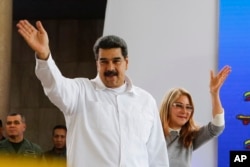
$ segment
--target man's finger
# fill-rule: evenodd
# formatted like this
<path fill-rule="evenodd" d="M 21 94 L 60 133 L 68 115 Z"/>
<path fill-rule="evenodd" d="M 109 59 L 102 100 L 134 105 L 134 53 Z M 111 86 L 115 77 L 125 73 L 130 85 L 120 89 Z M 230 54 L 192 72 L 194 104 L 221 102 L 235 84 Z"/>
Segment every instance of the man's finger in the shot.
<path fill-rule="evenodd" d="M 46 33 L 46 32 L 41 22 L 42 21 L 37 21 L 36 24 L 36 26 L 39 32 L 43 34 Z"/>

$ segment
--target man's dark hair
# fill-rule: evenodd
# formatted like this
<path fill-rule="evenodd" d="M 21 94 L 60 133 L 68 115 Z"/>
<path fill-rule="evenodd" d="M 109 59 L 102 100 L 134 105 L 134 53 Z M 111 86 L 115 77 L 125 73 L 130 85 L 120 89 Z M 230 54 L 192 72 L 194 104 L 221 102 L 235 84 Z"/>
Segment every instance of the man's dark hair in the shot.
<path fill-rule="evenodd" d="M 117 36 L 113 35 L 107 35 L 109 36 L 104 36 L 99 38 L 94 45 L 93 50 L 95 55 L 95 59 L 98 60 L 99 49 L 101 48 L 102 49 L 108 49 L 117 48 L 121 48 L 121 51 L 124 58 L 127 58 L 128 56 L 128 51 L 126 42 L 121 38 Z"/>
<path fill-rule="evenodd" d="M 57 125 L 55 126 L 54 127 L 52 133 L 52 135 L 54 135 L 54 131 L 57 129 L 64 129 L 67 133 L 67 129 L 65 125 Z"/>
<path fill-rule="evenodd" d="M 20 115 L 22 122 L 25 122 L 25 116 L 21 113 L 13 112 L 11 113 L 10 113 L 6 116 L 15 116 Z"/>

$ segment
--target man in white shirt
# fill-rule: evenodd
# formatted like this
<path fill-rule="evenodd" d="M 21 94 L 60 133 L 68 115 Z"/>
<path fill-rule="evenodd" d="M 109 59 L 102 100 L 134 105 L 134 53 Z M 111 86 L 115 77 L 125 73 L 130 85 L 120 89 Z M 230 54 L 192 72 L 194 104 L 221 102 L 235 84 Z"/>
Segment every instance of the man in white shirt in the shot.
<path fill-rule="evenodd" d="M 131 80 L 125 74 L 128 67 L 128 59 L 127 46 L 124 40 L 119 37 L 111 35 L 99 38 L 94 46 L 94 51 L 98 73 L 95 79 L 80 78 L 70 79 L 63 76 L 56 65 L 51 54 L 48 42 L 48 36 L 40 21 L 36 21 L 36 27 L 32 26 L 27 20 L 20 20 L 17 25 L 18 31 L 28 44 L 36 53 L 36 75 L 41 82 L 44 89 L 45 93 L 49 98 L 64 114 L 68 131 L 67 134 L 67 165 L 70 167 L 169 167 L 166 145 L 155 99 L 146 91 L 133 85 Z"/>

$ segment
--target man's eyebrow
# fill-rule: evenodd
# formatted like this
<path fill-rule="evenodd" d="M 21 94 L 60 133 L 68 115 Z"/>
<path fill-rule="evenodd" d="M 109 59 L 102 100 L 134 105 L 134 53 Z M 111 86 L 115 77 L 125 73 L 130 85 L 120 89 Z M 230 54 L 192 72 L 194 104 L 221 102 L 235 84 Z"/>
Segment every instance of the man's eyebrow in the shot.
<path fill-rule="evenodd" d="M 100 58 L 100 60 L 107 60 L 107 58 Z"/>
<path fill-rule="evenodd" d="M 115 57 L 110 60 L 113 60 L 118 60 L 123 58 L 120 57 Z M 100 60 L 109 60 L 108 58 L 100 58 Z"/>
<path fill-rule="evenodd" d="M 112 59 L 114 60 L 123 59 L 120 57 L 116 57 L 114 58 Z"/>
<path fill-rule="evenodd" d="M 6 121 L 6 123 L 21 123 L 23 121 L 18 120 L 15 120 L 11 121 Z"/>

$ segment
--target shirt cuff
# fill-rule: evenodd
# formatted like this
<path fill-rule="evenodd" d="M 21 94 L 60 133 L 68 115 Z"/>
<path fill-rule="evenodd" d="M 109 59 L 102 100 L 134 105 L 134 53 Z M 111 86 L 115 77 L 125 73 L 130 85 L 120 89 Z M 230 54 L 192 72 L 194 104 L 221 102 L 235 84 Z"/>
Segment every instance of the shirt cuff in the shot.
<path fill-rule="evenodd" d="M 51 63 L 52 59 L 51 53 L 49 56 L 47 60 L 38 59 L 37 55 L 35 53 L 36 63 L 36 69 L 46 68 L 48 65 L 49 64 Z"/>
<path fill-rule="evenodd" d="M 224 115 L 224 111 L 220 114 L 216 114 L 212 121 L 212 125 L 213 124 L 217 126 L 223 126 L 225 123 Z"/>

